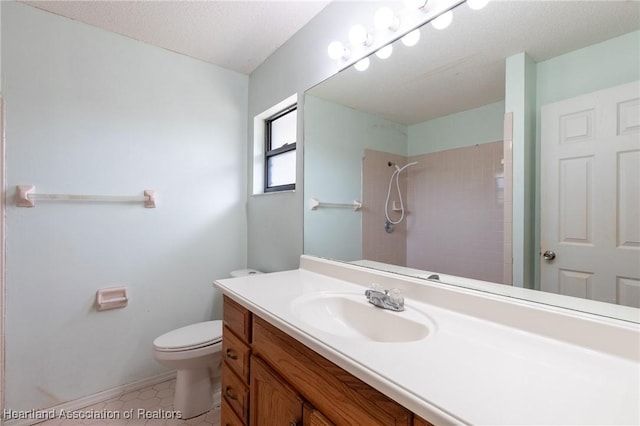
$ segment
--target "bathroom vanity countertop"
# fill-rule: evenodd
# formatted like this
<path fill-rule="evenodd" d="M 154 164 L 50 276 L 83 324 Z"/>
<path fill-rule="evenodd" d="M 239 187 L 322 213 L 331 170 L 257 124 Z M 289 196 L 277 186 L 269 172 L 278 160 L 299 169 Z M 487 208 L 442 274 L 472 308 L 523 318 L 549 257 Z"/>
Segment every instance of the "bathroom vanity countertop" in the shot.
<path fill-rule="evenodd" d="M 215 285 L 226 295 L 325 357 L 433 424 L 531 425 L 640 424 L 640 329 L 639 325 L 463 289 L 320 259 L 303 256 L 300 269 L 217 281 Z M 300 319 L 294 308 L 294 301 L 314 293 L 327 292 L 362 294 L 370 282 L 377 282 L 385 288 L 398 287 L 404 292 L 406 308 L 427 314 L 425 322 L 432 329 L 427 337 L 417 341 L 388 343 L 348 339 L 322 330 Z"/>

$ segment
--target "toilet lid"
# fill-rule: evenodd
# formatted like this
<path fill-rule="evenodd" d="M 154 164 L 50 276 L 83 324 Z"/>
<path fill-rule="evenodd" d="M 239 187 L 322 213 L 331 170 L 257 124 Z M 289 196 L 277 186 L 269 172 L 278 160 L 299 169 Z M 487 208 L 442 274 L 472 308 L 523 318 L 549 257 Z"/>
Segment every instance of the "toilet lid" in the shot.
<path fill-rule="evenodd" d="M 193 324 L 165 333 L 154 340 L 154 345 L 157 350 L 170 351 L 194 349 L 210 345 L 218 342 L 222 340 L 222 320 L 216 320 Z"/>

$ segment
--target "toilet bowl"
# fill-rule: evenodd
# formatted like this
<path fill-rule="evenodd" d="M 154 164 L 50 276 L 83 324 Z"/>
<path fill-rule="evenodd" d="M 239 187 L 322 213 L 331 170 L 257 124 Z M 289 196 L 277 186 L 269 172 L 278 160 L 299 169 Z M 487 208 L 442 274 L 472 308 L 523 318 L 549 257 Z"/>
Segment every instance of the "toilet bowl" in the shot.
<path fill-rule="evenodd" d="M 213 405 L 213 392 L 220 389 L 221 375 L 222 320 L 215 320 L 190 325 L 165 333 L 154 340 L 154 346 L 153 355 L 156 361 L 165 366 L 177 370 L 173 409 L 180 412 L 184 419 L 195 417 L 210 410 Z M 239 269 L 229 273 L 232 278 L 262 274 L 254 269 Z"/>
<path fill-rule="evenodd" d="M 194 417 L 209 411 L 213 404 L 213 390 L 219 388 L 220 378 L 220 367 L 222 340 L 222 321 L 217 320 L 193 324 L 165 333 L 154 340 L 153 356 L 156 361 L 165 366 L 177 370 L 173 409 L 180 412 L 183 419 Z"/>

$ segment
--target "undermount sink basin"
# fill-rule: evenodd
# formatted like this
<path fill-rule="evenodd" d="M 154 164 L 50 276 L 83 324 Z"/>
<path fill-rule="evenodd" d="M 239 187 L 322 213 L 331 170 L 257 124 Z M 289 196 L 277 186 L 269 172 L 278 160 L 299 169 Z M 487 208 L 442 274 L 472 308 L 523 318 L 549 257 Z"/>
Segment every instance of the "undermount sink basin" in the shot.
<path fill-rule="evenodd" d="M 292 302 L 292 310 L 297 317 L 308 325 L 326 333 L 346 338 L 377 342 L 408 342 L 420 340 L 426 338 L 434 327 L 432 321 L 424 314 L 405 305 L 405 310 L 401 312 L 395 312 L 376 307 L 368 302 L 364 294 L 327 292 L 302 296 Z"/>

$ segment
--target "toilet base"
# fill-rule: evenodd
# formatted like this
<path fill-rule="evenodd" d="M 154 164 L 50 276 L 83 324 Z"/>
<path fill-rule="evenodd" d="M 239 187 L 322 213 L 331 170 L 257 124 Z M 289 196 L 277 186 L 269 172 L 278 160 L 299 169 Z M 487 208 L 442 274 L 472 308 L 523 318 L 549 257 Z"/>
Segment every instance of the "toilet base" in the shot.
<path fill-rule="evenodd" d="M 211 379 L 208 367 L 196 369 L 183 369 L 177 371 L 173 408 L 181 413 L 182 419 L 187 419 L 198 416 L 207 412 L 213 408 L 213 399 Z"/>

